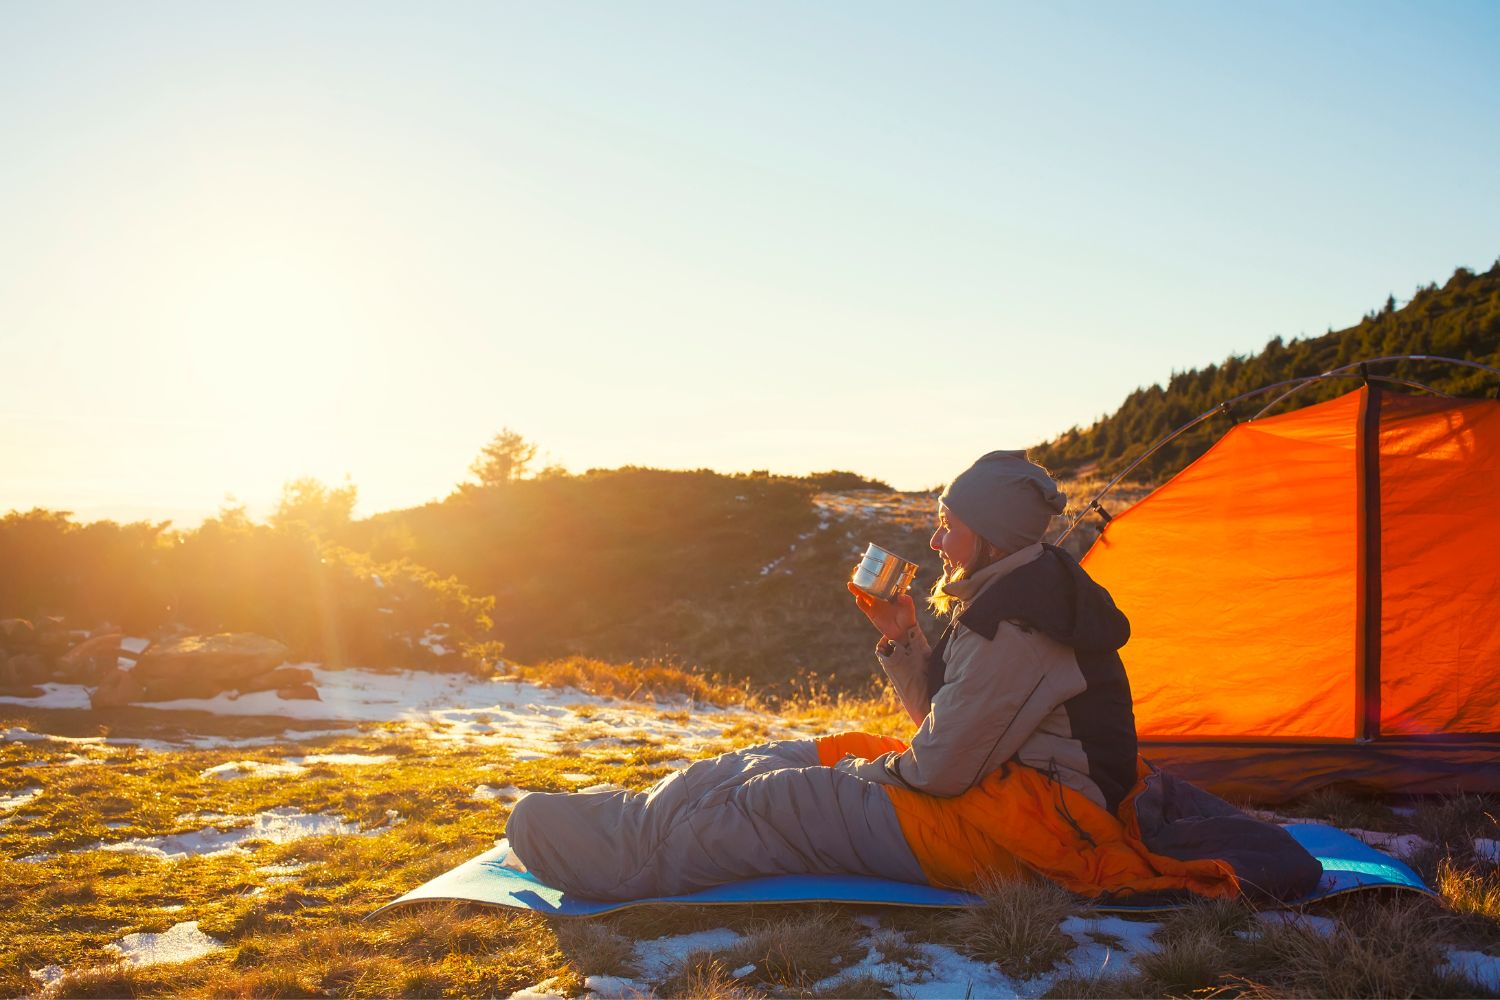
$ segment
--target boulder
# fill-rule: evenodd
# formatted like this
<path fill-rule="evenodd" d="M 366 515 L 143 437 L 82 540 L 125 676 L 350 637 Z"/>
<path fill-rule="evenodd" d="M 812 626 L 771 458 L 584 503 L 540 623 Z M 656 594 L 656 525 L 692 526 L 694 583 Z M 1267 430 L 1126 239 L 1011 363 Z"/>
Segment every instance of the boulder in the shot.
<path fill-rule="evenodd" d="M 278 689 L 277 693 L 280 698 L 288 700 L 322 700 L 316 688 L 311 683 Z"/>
<path fill-rule="evenodd" d="M 61 654 L 69 648 L 72 642 L 69 631 L 60 627 L 38 628 L 36 635 L 36 644 L 38 648 L 47 653 L 54 656 Z"/>
<path fill-rule="evenodd" d="M 99 684 L 104 677 L 116 669 L 120 650 L 121 633 L 114 633 L 89 638 L 70 649 L 56 660 L 55 676 L 59 681 L 89 685 Z"/>
<path fill-rule="evenodd" d="M 6 645 L 12 648 L 31 646 L 35 640 L 35 629 L 32 623 L 26 619 L 14 618 L 0 619 L 0 639 Z"/>
<path fill-rule="evenodd" d="M 143 700 L 162 701 L 189 698 L 211 698 L 227 690 L 259 690 L 251 686 L 257 678 L 271 672 L 287 659 L 287 647 L 272 639 L 248 633 L 223 633 L 209 636 L 189 635 L 152 644 L 129 673 L 139 685 Z"/>
<path fill-rule="evenodd" d="M 4 678 L 14 686 L 29 686 L 49 680 L 51 672 L 48 658 L 38 653 L 24 653 L 10 656 L 4 666 Z"/>
<path fill-rule="evenodd" d="M 135 701 L 144 700 L 142 686 L 132 671 L 126 671 L 116 668 L 113 673 L 106 675 L 95 690 L 90 694 L 91 705 L 94 709 L 125 706 Z"/>
<path fill-rule="evenodd" d="M 242 681 L 238 689 L 242 694 L 258 691 L 277 690 L 305 686 L 312 687 L 313 675 L 309 669 L 293 667 L 280 667 Z"/>

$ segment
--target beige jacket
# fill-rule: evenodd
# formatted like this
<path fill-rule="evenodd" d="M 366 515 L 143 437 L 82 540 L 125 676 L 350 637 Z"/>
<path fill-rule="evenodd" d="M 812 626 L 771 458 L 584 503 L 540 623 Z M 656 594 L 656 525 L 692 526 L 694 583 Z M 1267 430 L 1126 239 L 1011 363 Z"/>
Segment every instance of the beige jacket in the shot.
<path fill-rule="evenodd" d="M 929 643 L 919 628 L 911 628 L 903 641 L 876 655 L 918 730 L 905 752 L 888 754 L 869 762 L 848 757 L 837 766 L 867 779 L 945 797 L 960 795 L 1010 760 L 1038 769 L 1106 807 L 1106 796 L 1090 772 L 1096 747 L 1086 747 L 1076 728 L 1068 703 L 1087 691 L 1090 685 L 1076 650 L 1022 621 L 1000 620 L 992 639 L 969 628 L 957 619 L 1000 580 L 1051 554 L 1039 543 L 1020 550 L 946 588 L 958 601 L 945 654 L 944 682 L 931 702 L 927 703 Z M 1133 717 L 1126 726 L 1113 718 L 1108 729 L 1116 734 L 1128 727 L 1130 767 L 1135 759 Z M 1128 751 L 1112 738 L 1108 751 L 1117 759 Z M 1115 690 L 1108 700 L 1115 716 L 1121 699 Z M 1124 713 L 1129 714 L 1128 685 L 1124 695 Z M 1108 611 L 1118 616 L 1105 593 Z"/>

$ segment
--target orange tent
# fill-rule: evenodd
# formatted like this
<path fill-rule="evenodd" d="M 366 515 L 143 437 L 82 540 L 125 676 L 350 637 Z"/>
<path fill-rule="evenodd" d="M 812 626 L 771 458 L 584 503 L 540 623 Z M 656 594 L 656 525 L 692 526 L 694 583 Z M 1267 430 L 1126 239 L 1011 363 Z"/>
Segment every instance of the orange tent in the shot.
<path fill-rule="evenodd" d="M 1275 801 L 1334 783 L 1381 791 L 1500 791 L 1500 454 L 1500 402 L 1411 396 L 1367 386 L 1328 402 L 1237 425 L 1196 462 L 1109 524 L 1082 561 L 1132 621 L 1132 638 L 1123 653 L 1134 695 L 1143 755 L 1227 796 Z"/>

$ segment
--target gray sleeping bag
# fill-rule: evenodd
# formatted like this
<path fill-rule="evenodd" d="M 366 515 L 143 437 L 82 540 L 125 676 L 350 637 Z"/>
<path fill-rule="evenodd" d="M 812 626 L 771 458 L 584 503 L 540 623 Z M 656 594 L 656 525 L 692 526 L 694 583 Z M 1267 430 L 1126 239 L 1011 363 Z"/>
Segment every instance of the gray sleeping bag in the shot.
<path fill-rule="evenodd" d="M 661 780 L 647 792 L 532 793 L 514 806 L 505 832 L 518 858 L 544 883 L 590 899 L 614 901 L 683 894 L 723 883 L 780 874 L 860 874 L 918 883 L 927 881 L 901 830 L 888 795 L 881 785 L 820 764 L 813 740 L 770 742 L 698 762 Z"/>

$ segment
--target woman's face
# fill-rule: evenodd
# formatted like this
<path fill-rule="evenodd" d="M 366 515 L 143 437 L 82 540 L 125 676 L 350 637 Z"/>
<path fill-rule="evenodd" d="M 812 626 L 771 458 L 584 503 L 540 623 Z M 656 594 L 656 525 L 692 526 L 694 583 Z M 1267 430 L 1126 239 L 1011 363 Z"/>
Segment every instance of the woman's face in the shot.
<path fill-rule="evenodd" d="M 976 557 L 980 546 L 980 537 L 959 519 L 940 501 L 937 527 L 930 540 L 930 547 L 941 555 L 945 574 L 950 575 L 959 568 L 967 568 Z"/>

